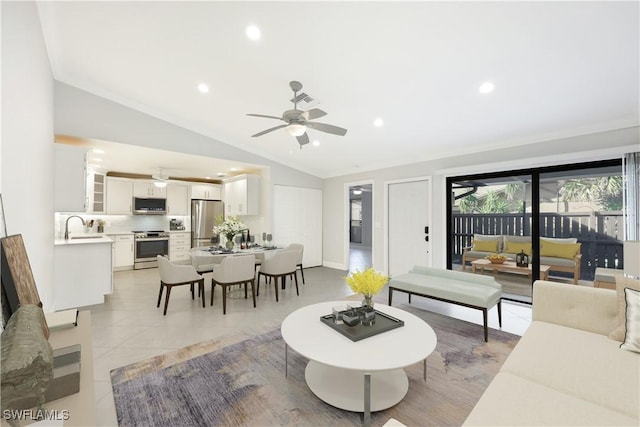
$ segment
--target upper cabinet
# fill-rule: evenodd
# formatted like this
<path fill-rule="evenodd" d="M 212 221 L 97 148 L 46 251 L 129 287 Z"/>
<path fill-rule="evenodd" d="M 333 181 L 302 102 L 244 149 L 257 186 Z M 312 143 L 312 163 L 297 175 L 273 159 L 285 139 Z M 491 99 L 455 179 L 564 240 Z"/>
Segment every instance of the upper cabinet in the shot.
<path fill-rule="evenodd" d="M 221 185 L 217 184 L 192 184 L 191 187 L 191 199 L 222 200 L 222 190 Z"/>
<path fill-rule="evenodd" d="M 54 144 L 54 211 L 59 212 L 86 212 L 87 181 L 86 156 L 88 150 L 85 148 L 61 144 Z"/>
<path fill-rule="evenodd" d="M 224 191 L 225 215 L 258 215 L 260 212 L 260 176 L 254 175 L 239 175 L 224 181 Z"/>
<path fill-rule="evenodd" d="M 188 197 L 189 190 L 188 185 L 185 184 L 169 183 L 166 188 L 167 200 L 167 215 L 176 215 L 187 216 L 189 208 L 189 195 Z"/>
<path fill-rule="evenodd" d="M 86 211 L 89 213 L 106 213 L 106 178 L 105 174 L 88 169 L 87 174 L 87 207 Z"/>
<path fill-rule="evenodd" d="M 132 181 L 127 179 L 107 177 L 107 181 L 106 214 L 123 214 L 128 215 L 132 214 L 133 190 L 133 185 Z"/>
<path fill-rule="evenodd" d="M 155 186 L 153 182 L 147 181 L 136 180 L 133 185 L 133 191 L 134 197 L 147 198 L 166 198 L 166 187 L 159 187 Z"/>

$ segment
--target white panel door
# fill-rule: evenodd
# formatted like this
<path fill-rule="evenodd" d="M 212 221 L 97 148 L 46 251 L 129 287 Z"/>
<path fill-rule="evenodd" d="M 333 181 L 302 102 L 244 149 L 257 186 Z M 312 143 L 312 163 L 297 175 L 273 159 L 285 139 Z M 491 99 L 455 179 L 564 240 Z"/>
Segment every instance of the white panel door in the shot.
<path fill-rule="evenodd" d="M 304 254 L 303 263 L 304 267 L 310 267 L 322 265 L 322 191 L 318 189 L 274 185 L 274 222 L 273 239 L 276 244 L 284 246 L 293 243 L 299 243 L 304 245 Z"/>
<path fill-rule="evenodd" d="M 430 251 L 431 247 L 425 227 L 430 227 L 430 206 L 429 181 L 425 179 L 410 182 L 392 183 L 388 184 L 388 264 L 390 276 L 406 273 L 415 265 L 430 266 Z"/>

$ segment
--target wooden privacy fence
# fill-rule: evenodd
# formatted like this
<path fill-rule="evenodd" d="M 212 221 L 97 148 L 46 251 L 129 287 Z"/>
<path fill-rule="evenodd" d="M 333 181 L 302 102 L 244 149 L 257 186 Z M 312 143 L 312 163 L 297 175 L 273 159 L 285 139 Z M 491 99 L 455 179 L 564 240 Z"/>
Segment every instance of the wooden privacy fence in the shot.
<path fill-rule="evenodd" d="M 614 212 L 558 213 L 540 213 L 540 236 L 545 237 L 568 238 L 576 238 L 581 245 L 582 260 L 581 265 L 581 279 L 588 280 L 593 280 L 596 267 L 617 268 L 623 268 L 622 261 L 622 246 L 624 229 L 622 212 Z M 531 235 L 532 218 L 531 213 L 485 214 L 473 214 L 453 213 L 453 263 L 461 263 L 462 252 L 463 248 L 471 245 L 472 238 L 475 233 L 491 235 Z"/>

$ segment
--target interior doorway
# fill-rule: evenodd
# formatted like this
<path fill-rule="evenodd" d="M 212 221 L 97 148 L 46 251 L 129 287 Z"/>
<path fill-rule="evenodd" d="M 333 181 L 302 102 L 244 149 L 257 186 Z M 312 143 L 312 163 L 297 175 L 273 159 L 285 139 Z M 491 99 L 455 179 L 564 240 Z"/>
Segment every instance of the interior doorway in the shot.
<path fill-rule="evenodd" d="M 349 246 L 348 271 L 362 270 L 373 266 L 372 254 L 373 224 L 373 185 L 370 183 L 357 185 L 350 185 L 348 191 L 348 222 Z"/>

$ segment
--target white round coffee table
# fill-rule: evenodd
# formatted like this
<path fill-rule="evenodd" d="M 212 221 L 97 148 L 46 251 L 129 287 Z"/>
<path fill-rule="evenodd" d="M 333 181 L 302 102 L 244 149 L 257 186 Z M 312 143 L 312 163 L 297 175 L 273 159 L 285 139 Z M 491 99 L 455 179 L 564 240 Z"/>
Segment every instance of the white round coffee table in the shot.
<path fill-rule="evenodd" d="M 426 322 L 414 315 L 400 309 L 380 304 L 374 305 L 377 310 L 404 321 L 404 326 L 355 342 L 320 321 L 320 317 L 331 313 L 332 307 L 353 304 L 353 301 L 335 301 L 311 305 L 298 309 L 285 318 L 281 327 L 281 334 L 287 346 L 310 360 L 305 371 L 306 382 L 313 393 L 322 400 L 338 408 L 358 412 L 365 412 L 365 422 L 372 411 L 379 411 L 393 406 L 402 400 L 408 391 L 408 378 L 403 368 L 424 360 L 426 370 L 426 359 L 435 349 L 437 339 L 433 330 Z"/>

